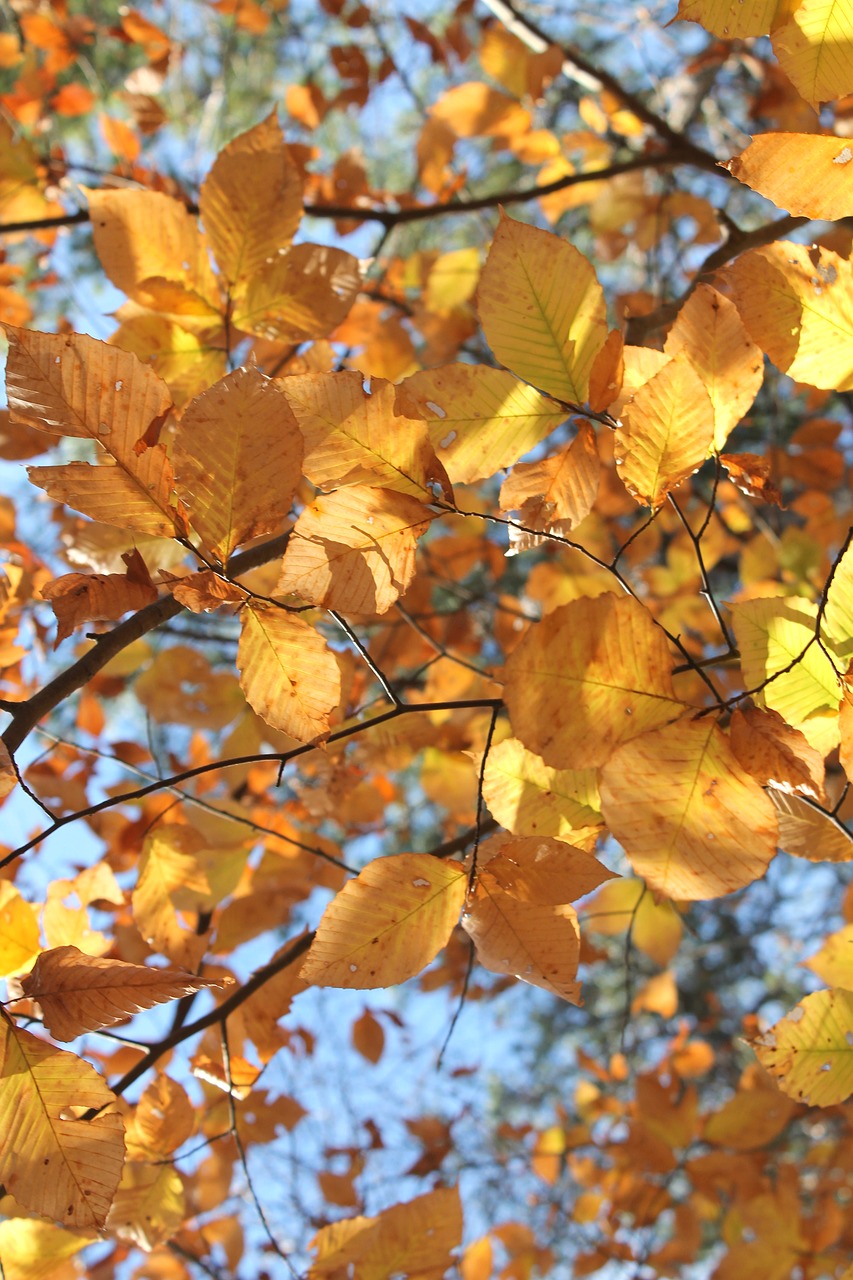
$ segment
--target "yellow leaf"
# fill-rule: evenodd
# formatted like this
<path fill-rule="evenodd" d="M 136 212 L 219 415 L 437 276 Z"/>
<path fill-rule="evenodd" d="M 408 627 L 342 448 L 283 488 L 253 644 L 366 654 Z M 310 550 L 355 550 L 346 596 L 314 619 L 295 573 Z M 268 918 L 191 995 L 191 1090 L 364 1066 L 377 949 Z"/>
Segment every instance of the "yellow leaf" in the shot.
<path fill-rule="evenodd" d="M 424 294 L 424 302 L 429 310 L 439 312 L 450 312 L 468 302 L 475 290 L 480 273 L 480 254 L 478 248 L 463 248 L 440 255 L 434 263 L 429 273 Z"/>
<path fill-rule="evenodd" d="M 618 745 L 680 717 L 687 708 L 675 699 L 670 673 L 671 665 L 665 637 L 646 610 L 635 599 L 607 594 L 591 599 L 585 597 L 554 610 L 530 629 L 511 655 L 505 667 L 505 697 L 514 733 L 526 747 L 543 757 L 547 765 L 559 769 L 594 768 L 604 763 Z"/>
<path fill-rule="evenodd" d="M 250 706 L 269 724 L 301 742 L 313 741 L 326 735 L 329 730 L 329 716 L 340 701 L 340 669 L 335 657 L 320 634 L 306 622 L 282 609 L 253 604 L 244 608 L 242 629 L 237 658 L 241 687 Z"/>
<path fill-rule="evenodd" d="M 710 398 L 714 412 L 713 450 L 720 452 L 729 434 L 750 408 L 762 384 L 764 371 L 763 357 L 760 349 L 750 338 L 734 304 L 707 284 L 699 284 L 679 312 L 665 343 L 665 353 L 673 357 L 684 354 L 700 378 Z"/>
<path fill-rule="evenodd" d="M 828 585 L 822 618 L 821 637 L 837 658 L 845 672 L 853 661 L 853 545 L 847 547 L 834 569 L 831 580 Z"/>
<path fill-rule="evenodd" d="M 460 1244 L 462 1236 L 462 1210 L 457 1188 L 440 1187 L 405 1204 L 395 1205 L 372 1218 L 362 1217 L 341 1221 L 322 1228 L 310 1243 L 317 1256 L 308 1273 L 310 1280 L 341 1275 L 357 1275 L 359 1280 L 385 1280 L 394 1275 L 404 1275 L 423 1280 L 441 1280 L 452 1263 L 451 1251 Z"/>
<path fill-rule="evenodd" d="M 503 484 L 500 493 L 501 511 L 519 510 L 519 523 L 538 531 L 568 533 L 584 520 L 592 508 L 598 492 L 600 468 L 599 457 L 594 431 L 590 423 L 582 423 L 574 440 L 567 448 L 538 462 L 517 465 Z"/>
<path fill-rule="evenodd" d="M 179 304 L 176 298 L 196 295 L 207 324 L 213 323 L 221 306 L 219 286 L 210 264 L 208 251 L 194 218 L 182 202 L 163 193 L 125 188 L 87 191 L 95 248 L 105 272 L 116 287 L 140 305 L 158 310 L 171 310 Z M 161 291 L 171 283 L 172 291 L 168 300 Z"/>
<path fill-rule="evenodd" d="M 661 967 L 669 965 L 679 948 L 683 932 L 682 920 L 669 901 L 656 902 L 653 894 L 640 879 L 623 878 L 604 885 L 585 906 L 583 912 L 584 926 L 593 932 L 609 936 L 631 930 L 631 944 Z"/>
<path fill-rule="evenodd" d="M 419 973 L 445 946 L 456 923 L 465 898 L 466 876 L 458 864 L 442 861 L 425 854 L 408 853 L 375 859 L 354 880 L 348 881 L 326 909 L 300 973 L 303 979 L 316 985 L 363 989 L 396 985 Z"/>
<path fill-rule="evenodd" d="M 418 539 L 435 516 L 420 502 L 400 492 L 355 486 L 320 495 L 300 516 L 292 532 L 275 595 L 297 594 L 309 602 L 348 614 L 378 614 L 385 613 L 407 589 L 415 573 L 415 548 Z"/>
<path fill-rule="evenodd" d="M 282 383 L 305 439 L 304 473 L 317 486 L 365 485 L 390 489 L 429 502 L 433 500 L 433 487 L 448 488 L 446 475 L 430 443 L 425 421 L 408 418 L 397 403 L 397 388 L 382 379 L 372 379 L 368 393 L 361 373 L 347 371 L 339 373 L 320 373 L 291 376 Z"/>
<path fill-rule="evenodd" d="M 618 474 L 628 490 L 638 502 L 656 509 L 664 502 L 668 493 L 699 468 L 713 446 L 715 424 L 714 407 L 706 387 L 684 354 L 671 360 L 633 395 L 622 412 L 622 425 L 616 430 L 614 445 Z"/>
<path fill-rule="evenodd" d="M 183 1183 L 176 1169 L 167 1163 L 151 1164 L 128 1162 L 125 1166 L 120 1184 L 106 1224 L 109 1232 L 147 1252 L 174 1235 L 182 1225 L 186 1212 Z"/>
<path fill-rule="evenodd" d="M 822 102 L 830 101 L 847 94 L 853 89 L 853 69 L 850 58 L 850 49 L 853 44 L 853 10 L 847 0 L 802 0 L 795 8 L 789 20 L 783 25 L 776 27 L 773 34 L 773 48 L 781 66 L 802 97 L 817 110 Z"/>
<path fill-rule="evenodd" d="M 853 267 L 850 262 L 821 247 L 812 248 L 787 242 L 780 242 L 747 252 L 721 274 L 723 279 L 732 287 L 738 309 L 752 338 L 780 370 L 797 380 L 824 389 L 851 390 L 853 383 Z"/>
<path fill-rule="evenodd" d="M 87 1063 L 17 1028 L 6 1014 L 0 1010 L 0 1127 L 4 1136 L 0 1156 L 0 1182 L 26 1208 L 71 1227 L 94 1231 L 103 1227 L 120 1178 L 124 1154 L 123 1124 L 119 1115 L 101 1110 L 116 1100 L 100 1075 Z M 72 1108 L 99 1111 L 92 1119 L 72 1118 Z"/>
<path fill-rule="evenodd" d="M 853 859 L 853 841 L 839 819 L 830 816 L 803 796 L 786 794 L 772 787 L 767 792 L 777 812 L 779 832 L 778 839 L 779 848 L 792 855 L 816 862 L 846 862 Z"/>
<path fill-rule="evenodd" d="M 839 679 L 825 649 L 811 642 L 815 633 L 817 607 L 808 600 L 791 597 L 768 597 L 730 605 L 734 631 L 741 657 L 741 665 L 746 688 L 755 689 L 770 677 L 774 677 L 755 697 L 780 714 L 788 724 L 800 729 L 811 745 L 824 755 L 838 743 L 837 711 L 840 694 Z"/>
<path fill-rule="evenodd" d="M 784 1093 L 810 1106 L 828 1107 L 844 1101 L 853 1090 L 853 993 L 839 988 L 809 994 L 772 1028 L 752 1042 L 759 1061 L 775 1077 Z"/>
<path fill-rule="evenodd" d="M 679 0 L 677 18 L 697 22 L 714 35 L 733 40 L 765 35 L 784 19 L 796 4 L 798 0 Z"/>
<path fill-rule="evenodd" d="M 303 440 L 280 384 L 253 369 L 241 368 L 225 377 L 196 399 L 185 410 L 176 433 L 173 456 L 177 489 L 186 506 L 191 525 L 201 535 L 203 548 L 224 564 L 236 546 L 253 538 L 278 529 L 287 514 L 301 476 Z"/>
<path fill-rule="evenodd" d="M 41 953 L 34 967 L 21 984 L 24 995 L 39 1002 L 42 1008 L 45 1028 L 55 1040 L 69 1041 L 86 1032 L 114 1025 L 140 1011 L 203 989 L 222 988 L 224 983 L 173 970 L 92 957 L 71 946 L 63 946 Z"/>
<path fill-rule="evenodd" d="M 41 949 L 37 919 L 32 908 L 23 898 L 17 889 L 7 880 L 0 880 L 0 977 L 9 977 L 28 971 Z"/>
<path fill-rule="evenodd" d="M 666 726 L 622 746 L 603 767 L 600 777 L 601 810 L 612 835 L 621 843 L 634 869 L 657 892 L 674 899 L 701 900 L 732 892 L 761 876 L 775 853 L 777 828 L 773 806 L 761 787 L 739 765 L 723 732 L 709 719 Z"/>
<path fill-rule="evenodd" d="M 499 470 L 510 466 L 547 436 L 565 419 L 566 411 L 561 405 L 521 382 L 508 372 L 480 365 L 457 364 L 413 374 L 404 381 L 398 390 L 409 411 L 427 418 L 430 439 L 452 483 L 467 483 L 493 475 Z"/>
<path fill-rule="evenodd" d="M 131 302 L 118 309 L 115 314 L 120 324 L 109 340 L 111 344 L 136 355 L 143 364 L 149 364 L 168 386 L 176 404 L 181 405 L 210 386 L 226 373 L 226 355 L 222 341 L 215 342 L 214 338 L 191 333 L 172 320 L 142 308 Z"/>
<path fill-rule="evenodd" d="M 819 950 L 803 963 L 820 977 L 828 985 L 853 990 L 853 924 L 846 924 L 839 930 L 829 935 Z"/>
<path fill-rule="evenodd" d="M 146 837 L 139 863 L 137 884 L 132 895 L 132 908 L 135 921 L 144 939 L 153 947 L 187 970 L 196 968 L 207 948 L 208 936 L 196 934 L 192 917 L 185 928 L 181 922 L 175 898 L 181 894 L 194 893 L 202 902 L 209 892 L 208 880 L 198 861 L 197 854 L 204 845 L 203 838 L 192 827 L 174 824 L 164 824 L 157 827 Z M 198 907 L 194 913 L 189 907 L 190 917 L 202 908 Z"/>
<path fill-rule="evenodd" d="M 591 265 L 576 248 L 554 235 L 502 216 L 478 288 L 478 308 L 484 333 L 497 359 L 521 378 L 559 400 L 581 403 L 586 399 L 592 365 L 607 336 L 604 296 Z"/>
<path fill-rule="evenodd" d="M 588 839 L 594 840 L 601 826 L 601 816 L 598 810 L 598 789 L 595 769 L 559 770 L 548 767 L 541 758 L 513 737 L 494 746 L 487 757 L 483 781 L 483 797 L 493 816 L 504 828 L 518 835 L 558 836 L 582 845 Z"/>
<path fill-rule="evenodd" d="M 768 133 L 754 138 L 748 147 L 724 166 L 739 180 L 793 215 L 817 219 L 836 220 L 853 215 L 853 193 L 848 165 L 853 161 L 853 151 L 845 138 L 812 134 Z"/>
<path fill-rule="evenodd" d="M 580 1004 L 580 984 L 576 979 L 580 948 L 580 938 L 575 910 L 569 905 L 525 901 L 503 888 L 487 867 L 478 875 L 474 893 L 463 915 L 462 924 L 474 942 L 479 962 L 493 972 L 513 975 L 524 981 L 549 991 L 572 1003 Z"/>
<path fill-rule="evenodd" d="M 202 185 L 199 204 L 201 218 L 218 265 L 230 289 L 239 281 L 246 281 L 268 269 L 269 262 L 289 245 L 302 217 L 302 184 L 299 172 L 285 143 L 276 115 L 272 113 L 258 125 L 235 138 L 219 155 Z"/>
<path fill-rule="evenodd" d="M 61 1264 L 86 1247 L 88 1240 L 45 1221 L 17 1217 L 0 1221 L 0 1252 L 5 1280 L 56 1280 L 63 1275 Z"/>
<path fill-rule="evenodd" d="M 531 114 L 507 95 L 479 81 L 469 81 L 452 88 L 443 93 L 430 109 L 430 116 L 433 120 L 448 124 L 457 137 L 463 138 L 479 136 L 525 134 L 530 130 Z"/>
<path fill-rule="evenodd" d="M 271 340 L 293 343 L 326 336 L 344 320 L 362 284 L 358 261 L 346 251 L 325 245 L 299 244 L 284 254 L 280 252 L 263 270 L 238 286 L 234 295 L 234 324 L 238 328 Z"/>
<path fill-rule="evenodd" d="M 0 741 L 0 803 L 10 794 L 17 784 L 18 779 L 13 760 L 5 744 Z"/>
<path fill-rule="evenodd" d="M 678 992 L 674 976 L 671 969 L 650 978 L 637 993 L 631 1003 L 632 1015 L 642 1010 L 657 1014 L 666 1019 L 674 1017 L 678 1008 Z"/>
<path fill-rule="evenodd" d="M 145 1090 L 128 1122 L 126 1137 L 128 1160 L 159 1159 L 175 1151 L 192 1136 L 196 1127 L 196 1112 L 183 1087 L 165 1074 L 159 1074 Z"/>
<path fill-rule="evenodd" d="M 592 854 L 555 838 L 544 836 L 531 837 L 507 835 L 498 835 L 481 844 L 478 859 L 478 868 L 487 868 L 494 881 L 521 901 L 557 905 L 573 902 L 591 892 L 605 881 L 614 878 L 615 874 L 602 865 Z"/>

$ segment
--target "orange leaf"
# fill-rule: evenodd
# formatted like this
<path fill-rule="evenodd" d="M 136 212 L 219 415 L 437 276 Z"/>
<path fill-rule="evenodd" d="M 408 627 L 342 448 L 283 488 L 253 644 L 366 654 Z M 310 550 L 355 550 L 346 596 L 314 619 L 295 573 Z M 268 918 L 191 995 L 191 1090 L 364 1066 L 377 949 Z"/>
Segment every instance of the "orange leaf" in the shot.
<path fill-rule="evenodd" d="M 814 219 L 834 220 L 853 215 L 853 203 L 848 166 L 853 158 L 853 151 L 845 138 L 791 133 L 770 133 L 754 138 L 746 149 L 723 165 L 736 178 L 790 213 Z"/>
<path fill-rule="evenodd" d="M 268 723 L 302 742 L 323 738 L 329 732 L 329 716 L 340 700 L 340 670 L 336 659 L 321 635 L 305 621 L 281 609 L 252 604 L 243 610 L 243 624 L 237 658 L 241 687 L 250 705 Z"/>
<path fill-rule="evenodd" d="M 724 453 L 719 456 L 721 462 L 728 472 L 732 482 L 747 495 L 766 503 L 784 507 L 782 495 L 772 477 L 773 467 L 770 459 L 750 453 Z"/>
<path fill-rule="evenodd" d="M 87 621 L 117 619 L 128 612 L 137 610 L 157 599 L 157 590 L 150 581 L 133 581 L 128 575 L 116 574 L 86 574 L 73 573 L 64 575 L 41 588 L 42 597 L 50 601 L 58 623 L 55 647 L 78 626 Z"/>
<path fill-rule="evenodd" d="M 584 520 L 591 510 L 598 492 L 600 465 L 594 430 L 589 423 L 582 423 L 575 439 L 566 449 L 539 462 L 517 465 L 503 484 L 500 493 L 501 511 L 519 510 L 518 522 L 537 531 L 568 533 Z"/>

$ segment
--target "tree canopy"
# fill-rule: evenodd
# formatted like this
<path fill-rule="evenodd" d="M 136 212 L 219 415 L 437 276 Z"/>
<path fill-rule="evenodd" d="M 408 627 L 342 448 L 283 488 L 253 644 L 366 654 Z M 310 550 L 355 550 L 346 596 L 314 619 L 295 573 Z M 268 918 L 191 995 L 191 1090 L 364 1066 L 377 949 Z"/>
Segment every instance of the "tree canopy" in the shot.
<path fill-rule="evenodd" d="M 853 1280 L 853 534 L 849 488 L 853 443 L 853 13 L 817 0 L 691 0 L 640 7 L 469 0 L 384 5 L 378 0 L 140 0 L 140 7 L 6 0 L 0 37 L 0 315 L 7 351 L 0 443 L 0 833 L 0 1271 L 3 1280 L 305 1277 L 328 1280 L 714 1277 L 718 1280 Z"/>

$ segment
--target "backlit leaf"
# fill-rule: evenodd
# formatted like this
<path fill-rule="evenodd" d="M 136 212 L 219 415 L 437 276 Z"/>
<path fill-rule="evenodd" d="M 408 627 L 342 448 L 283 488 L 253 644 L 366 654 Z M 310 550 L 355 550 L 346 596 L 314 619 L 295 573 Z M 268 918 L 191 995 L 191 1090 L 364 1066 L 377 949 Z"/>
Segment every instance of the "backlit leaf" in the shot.
<path fill-rule="evenodd" d="M 747 706 L 733 710 L 730 728 L 731 746 L 741 765 L 763 786 L 770 784 L 782 791 L 800 793 L 816 799 L 823 799 L 824 763 L 822 755 L 811 746 L 801 732 L 786 724 L 782 717 L 775 711 Z"/>
<path fill-rule="evenodd" d="M 736 178 L 792 214 L 817 219 L 835 220 L 853 215 L 853 191 L 848 166 L 853 158 L 853 151 L 844 138 L 816 136 L 812 134 L 772 133 L 756 136 L 744 151 L 727 162 L 726 167 Z"/>
<path fill-rule="evenodd" d="M 795 8 L 789 20 L 774 30 L 773 47 L 783 69 L 804 99 L 816 108 L 822 103 L 850 93 L 853 88 L 853 68 L 850 64 L 850 50 L 853 43 L 853 8 L 844 0 L 803 0 Z"/>
<path fill-rule="evenodd" d="M 119 1115 L 102 1109 L 115 1100 L 102 1077 L 87 1063 L 14 1026 L 6 1014 L 0 1010 L 0 1124 L 4 1137 L 0 1158 L 0 1182 L 24 1207 L 69 1226 L 95 1232 L 104 1225 L 120 1177 L 124 1158 L 123 1124 Z M 99 1113 L 90 1118 L 72 1118 L 72 1108 L 93 1109 Z"/>
<path fill-rule="evenodd" d="M 627 877 L 609 882 L 601 887 L 583 909 L 584 931 L 610 936 L 631 930 L 631 945 L 662 967 L 669 964 L 677 953 L 682 939 L 683 927 L 680 916 L 668 900 L 657 902 L 653 893 L 642 880 Z"/>
<path fill-rule="evenodd" d="M 822 621 L 821 635 L 845 670 L 853 663 L 853 546 L 849 546 L 836 564 L 826 592 Z"/>
<path fill-rule="evenodd" d="M 73 946 L 63 946 L 41 953 L 34 967 L 21 984 L 24 995 L 38 1001 L 43 1011 L 45 1027 L 55 1040 L 69 1041 L 86 1032 L 113 1025 L 127 1019 L 137 1012 L 206 988 L 222 988 L 223 983 L 164 968 L 156 968 L 86 955 Z"/>
<path fill-rule="evenodd" d="M 675 699 L 670 672 L 671 664 L 665 638 L 641 604 L 629 597 L 619 598 L 609 593 L 593 599 L 583 598 L 555 610 L 530 629 L 510 657 L 505 667 L 505 697 L 513 728 L 523 745 L 543 757 L 547 765 L 557 769 L 585 769 L 603 764 L 619 744 L 680 717 L 686 708 Z"/>
<path fill-rule="evenodd" d="M 593 839 L 600 828 L 601 818 L 598 808 L 597 776 L 594 769 L 560 770 L 548 767 L 540 756 L 529 750 L 517 739 L 509 738 L 492 748 L 487 758 L 483 782 L 484 799 L 495 819 L 509 831 L 519 835 L 557 836 L 585 847 L 587 839 Z"/>
<path fill-rule="evenodd" d="M 279 252 L 264 269 L 239 286 L 235 294 L 234 323 L 238 328 L 272 340 L 295 343 L 327 335 L 344 320 L 362 284 L 357 259 L 344 250 L 324 245 L 299 244 L 283 255 Z"/>
<path fill-rule="evenodd" d="M 827 937 L 818 952 L 802 962 L 814 972 L 828 985 L 853 990 L 853 924 L 847 924 Z"/>
<path fill-rule="evenodd" d="M 784 1093 L 810 1106 L 825 1107 L 842 1102 L 853 1093 L 853 993 L 839 988 L 807 994 L 782 1020 L 752 1042 L 760 1062 L 775 1077 Z"/>
<path fill-rule="evenodd" d="M 301 474 L 303 441 L 280 384 L 265 377 L 255 369 L 238 369 L 215 384 L 187 407 L 177 429 L 173 457 L 178 491 L 186 506 L 191 525 L 201 535 L 203 547 L 224 564 L 235 547 L 250 539 L 278 529 L 290 508 Z"/>
<path fill-rule="evenodd" d="M 195 927 L 199 905 L 188 904 L 184 915 L 179 914 L 178 899 L 195 895 L 197 902 L 203 902 L 209 892 L 209 882 L 197 855 L 204 846 L 203 838 L 193 827 L 174 824 L 161 824 L 146 837 L 139 861 L 137 883 L 132 895 L 133 917 L 142 936 L 150 945 L 187 971 L 198 965 L 207 947 L 207 937 L 196 932 Z"/>
<path fill-rule="evenodd" d="M 1 880 L 0 885 L 0 977 L 9 977 L 27 971 L 41 950 L 38 921 L 32 908 L 8 880 Z"/>
<path fill-rule="evenodd" d="M 632 396 L 621 413 L 622 424 L 615 433 L 615 454 L 620 477 L 628 490 L 637 501 L 653 508 L 659 507 L 669 493 L 698 468 L 707 456 L 714 442 L 715 420 L 714 406 L 701 378 L 684 354 L 670 361 Z"/>
<path fill-rule="evenodd" d="M 138 557 L 143 573 L 135 579 L 128 574 L 83 574 L 75 573 L 63 575 L 42 587 L 41 595 L 50 601 L 57 619 L 56 646 L 77 627 L 86 621 L 118 619 L 127 612 L 135 611 L 156 600 L 158 593 L 145 569 L 144 562 Z"/>
<path fill-rule="evenodd" d="M 405 592 L 415 572 L 415 544 L 435 516 L 423 504 L 410 496 L 388 490 L 351 486 L 327 495 L 320 494 L 301 514 L 292 532 L 275 594 L 296 593 L 306 601 L 348 614 L 383 614 Z"/>
<path fill-rule="evenodd" d="M 412 409 L 427 419 L 430 439 L 452 483 L 470 483 L 511 465 L 548 435 L 565 419 L 566 409 L 505 371 L 479 365 L 456 364 L 411 375 L 398 388 L 405 404 L 412 397 Z"/>
<path fill-rule="evenodd" d="M 241 687 L 250 705 L 267 723 L 302 742 L 322 738 L 329 731 L 329 716 L 340 700 L 340 668 L 322 636 L 304 620 L 281 609 L 256 604 L 245 607 L 242 616 L 243 624 L 237 658 Z"/>
<path fill-rule="evenodd" d="M 615 876 L 590 853 L 555 838 L 497 835 L 483 843 L 478 853 L 478 868 L 486 868 L 498 885 L 522 901 L 558 905 L 573 902 L 590 893 L 601 884 Z"/>
<path fill-rule="evenodd" d="M 786 16 L 796 0 L 722 0 L 679 0 L 678 18 L 699 23 L 708 31 L 718 36 L 733 40 L 754 36 L 766 35 Z"/>
<path fill-rule="evenodd" d="M 767 793 L 777 811 L 779 832 L 778 839 L 779 848 L 792 855 L 816 862 L 845 862 L 853 860 L 853 840 L 838 819 L 828 815 L 804 796 L 788 794 L 771 787 Z"/>
<path fill-rule="evenodd" d="M 518 510 L 518 522 L 534 530 L 569 532 L 584 520 L 591 510 L 598 492 L 600 467 L 594 430 L 589 423 L 582 423 L 574 440 L 567 448 L 539 462 L 517 464 L 502 485 L 500 499 L 502 511 Z"/>
<path fill-rule="evenodd" d="M 600 779 L 601 810 L 612 834 L 622 845 L 634 869 L 657 892 L 676 899 L 699 900 L 734 892 L 763 874 L 776 851 L 776 819 L 772 804 L 756 781 L 740 767 L 723 732 L 709 719 L 666 726 L 623 745 L 602 768 Z"/>
<path fill-rule="evenodd" d="M 461 1243 L 463 1222 L 460 1197 L 457 1188 L 439 1187 L 407 1203 L 395 1205 L 374 1217 L 347 1219 L 322 1228 L 311 1243 L 317 1254 L 308 1273 L 310 1280 L 357 1273 L 359 1280 L 385 1280 L 392 1275 L 405 1274 L 421 1280 L 441 1280 L 452 1263 L 451 1251 Z"/>
<path fill-rule="evenodd" d="M 110 1232 L 148 1252 L 175 1234 L 186 1216 L 184 1188 L 180 1174 L 168 1163 L 150 1164 L 129 1161 L 126 1165 L 108 1219 L 107 1227 Z"/>
<path fill-rule="evenodd" d="M 316 985 L 364 989 L 396 985 L 418 974 L 446 944 L 458 920 L 465 896 L 467 879 L 459 864 L 441 861 L 426 854 L 407 853 L 373 860 L 355 879 L 348 882 L 327 907 L 300 973 L 303 979 Z"/>
<path fill-rule="evenodd" d="M 60 1227 L 42 1220 L 16 1217 L 0 1221 L 0 1255 L 6 1280 L 48 1280 L 64 1274 L 60 1269 L 63 1263 L 86 1246 L 86 1237 L 72 1234 Z"/>
<path fill-rule="evenodd" d="M 515 374 L 555 399 L 583 404 L 587 397 L 591 367 L 607 336 L 604 296 L 591 265 L 576 248 L 554 235 L 502 216 L 478 287 L 478 309 L 484 333 L 496 358 Z"/>

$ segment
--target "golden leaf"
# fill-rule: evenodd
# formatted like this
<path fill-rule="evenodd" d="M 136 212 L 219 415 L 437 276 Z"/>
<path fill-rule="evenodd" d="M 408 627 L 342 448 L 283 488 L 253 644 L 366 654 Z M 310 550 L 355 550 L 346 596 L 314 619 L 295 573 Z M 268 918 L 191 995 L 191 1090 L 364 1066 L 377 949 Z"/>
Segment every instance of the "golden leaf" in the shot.
<path fill-rule="evenodd" d="M 754 138 L 746 149 L 723 165 L 736 178 L 792 214 L 814 219 L 837 220 L 853 214 L 853 196 L 848 165 L 853 159 L 853 151 L 845 138 L 789 133 L 770 133 Z"/>
<path fill-rule="evenodd" d="M 782 1019 L 752 1043 L 759 1061 L 776 1079 L 785 1094 L 810 1106 L 827 1107 L 845 1101 L 853 1091 L 853 992 L 841 989 L 831 989 L 807 995 Z"/>
<path fill-rule="evenodd" d="M 516 465 L 501 487 L 500 502 L 502 511 L 519 510 L 518 522 L 537 531 L 568 533 L 583 521 L 591 510 L 598 492 L 600 465 L 594 430 L 589 423 L 582 423 L 574 440 L 567 448 L 538 462 Z"/>
<path fill-rule="evenodd" d="M 313 741 L 328 735 L 330 715 L 340 701 L 340 667 L 322 636 L 304 620 L 278 608 L 253 604 L 244 608 L 242 630 L 237 657 L 241 687 L 250 706 L 269 724 L 301 742 Z"/>
<path fill-rule="evenodd" d="M 509 831 L 519 835 L 561 837 L 585 848 L 588 840 L 594 840 L 603 823 L 598 808 L 597 776 L 594 769 L 574 770 L 559 770 L 548 767 L 540 756 L 529 750 L 517 739 L 508 738 L 491 749 L 486 761 L 483 782 L 483 797 L 495 819 Z"/>
<path fill-rule="evenodd" d="M 9 977 L 28 971 L 41 949 L 37 917 L 32 908 L 23 898 L 18 890 L 7 880 L 1 880 L 0 885 L 0 977 Z"/>
<path fill-rule="evenodd" d="M 183 1222 L 186 1212 L 183 1182 L 177 1170 L 168 1163 L 150 1164 L 129 1161 L 124 1168 L 120 1184 L 107 1221 L 107 1229 L 113 1234 L 147 1252 L 174 1235 Z"/>

